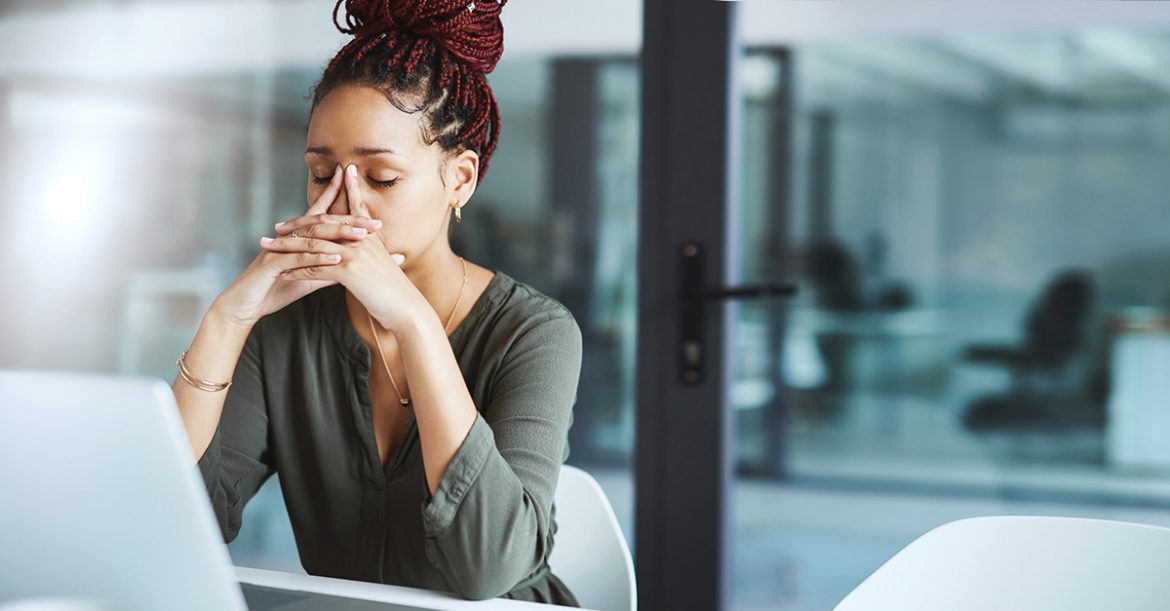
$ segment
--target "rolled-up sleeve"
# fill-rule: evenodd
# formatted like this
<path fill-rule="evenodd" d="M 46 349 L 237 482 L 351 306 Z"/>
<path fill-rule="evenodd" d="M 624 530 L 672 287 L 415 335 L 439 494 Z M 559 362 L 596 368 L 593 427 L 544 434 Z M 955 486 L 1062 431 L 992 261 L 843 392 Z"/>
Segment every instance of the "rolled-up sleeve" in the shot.
<path fill-rule="evenodd" d="M 499 364 L 488 401 L 449 464 L 433 495 L 422 507 L 428 559 L 449 578 L 458 593 L 466 598 L 483 599 L 504 595 L 541 568 L 551 547 L 553 532 L 551 514 L 554 495 L 565 454 L 572 409 L 575 402 L 582 357 L 582 342 L 579 327 L 567 311 L 561 310 L 523 328 Z"/>
<path fill-rule="evenodd" d="M 244 506 L 275 471 L 274 462 L 269 446 L 268 421 L 263 380 L 259 335 L 260 323 L 251 330 L 239 359 L 225 401 L 220 422 L 209 446 L 199 461 L 198 465 L 206 485 L 213 508 L 226 542 L 230 542 L 238 536 Z"/>

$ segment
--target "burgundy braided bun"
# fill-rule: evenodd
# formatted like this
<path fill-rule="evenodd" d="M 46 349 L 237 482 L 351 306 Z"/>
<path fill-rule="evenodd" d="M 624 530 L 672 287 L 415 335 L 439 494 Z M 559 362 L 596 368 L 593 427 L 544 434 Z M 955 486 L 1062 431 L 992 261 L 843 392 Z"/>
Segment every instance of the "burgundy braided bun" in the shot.
<path fill-rule="evenodd" d="M 313 108 L 332 90 L 347 84 L 360 84 L 378 89 L 403 112 L 421 113 L 424 138 L 428 145 L 437 142 L 444 151 L 473 150 L 479 155 L 479 181 L 485 176 L 490 157 L 498 142 L 500 127 L 499 109 L 485 76 L 496 66 L 503 52 L 503 28 L 499 15 L 506 0 L 338 0 L 334 8 L 333 21 L 341 32 L 355 36 L 333 58 L 313 92 Z M 345 24 L 339 23 L 338 12 L 344 2 L 346 11 Z"/>

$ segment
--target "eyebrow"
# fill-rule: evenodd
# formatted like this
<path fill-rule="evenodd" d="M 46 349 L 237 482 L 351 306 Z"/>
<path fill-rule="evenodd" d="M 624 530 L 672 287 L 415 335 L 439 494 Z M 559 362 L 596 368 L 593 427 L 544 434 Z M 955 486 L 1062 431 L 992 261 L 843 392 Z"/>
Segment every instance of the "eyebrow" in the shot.
<path fill-rule="evenodd" d="M 357 156 L 366 157 L 388 154 L 405 158 L 406 156 L 391 148 L 367 147 L 358 147 L 352 150 Z M 310 147 L 306 149 L 306 154 L 314 154 L 326 156 L 333 156 L 333 150 L 329 147 Z"/>

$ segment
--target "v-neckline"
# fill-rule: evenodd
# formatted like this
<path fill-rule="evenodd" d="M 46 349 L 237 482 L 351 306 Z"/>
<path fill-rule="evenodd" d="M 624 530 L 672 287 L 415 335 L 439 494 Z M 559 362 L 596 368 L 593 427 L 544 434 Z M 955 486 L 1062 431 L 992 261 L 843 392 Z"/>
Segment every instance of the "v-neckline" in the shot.
<path fill-rule="evenodd" d="M 358 433 L 366 448 L 367 456 L 372 460 L 371 465 L 381 473 L 380 485 L 385 486 L 391 481 L 395 472 L 408 454 L 417 437 L 417 424 L 414 409 L 410 410 L 405 435 L 384 466 L 382 462 L 373 421 L 373 401 L 370 393 L 369 378 L 373 363 L 371 351 L 350 320 L 344 286 L 336 285 L 335 298 L 337 321 L 335 326 L 340 332 L 349 357 L 363 366 L 363 374 L 354 374 L 354 382 L 359 392 L 363 390 L 369 406 L 363 406 L 360 400 L 353 405 L 360 427 Z M 497 295 L 508 276 L 497 270 L 462 321 L 448 337 L 454 351 L 457 347 L 457 343 L 498 299 Z"/>
<path fill-rule="evenodd" d="M 406 446 L 412 442 L 416 426 L 415 414 L 412 408 L 409 412 L 406 429 L 402 439 L 389 458 L 384 466 L 381 462 L 381 455 L 377 445 L 376 433 L 373 426 L 372 403 L 372 398 L 371 403 L 370 419 L 369 423 L 371 432 L 374 436 L 374 451 L 377 456 L 377 463 L 382 469 L 383 473 L 388 480 L 395 470 L 406 454 Z"/>

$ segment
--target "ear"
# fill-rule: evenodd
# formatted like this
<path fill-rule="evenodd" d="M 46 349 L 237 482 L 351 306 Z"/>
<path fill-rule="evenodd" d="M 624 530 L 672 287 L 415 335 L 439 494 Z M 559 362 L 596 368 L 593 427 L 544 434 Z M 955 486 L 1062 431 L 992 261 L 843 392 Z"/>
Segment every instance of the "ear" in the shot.
<path fill-rule="evenodd" d="M 479 167 L 479 156 L 475 151 L 465 150 L 450 160 L 449 165 L 450 176 L 453 180 L 449 186 L 452 194 L 453 204 L 462 207 L 470 200 L 477 187 Z"/>

